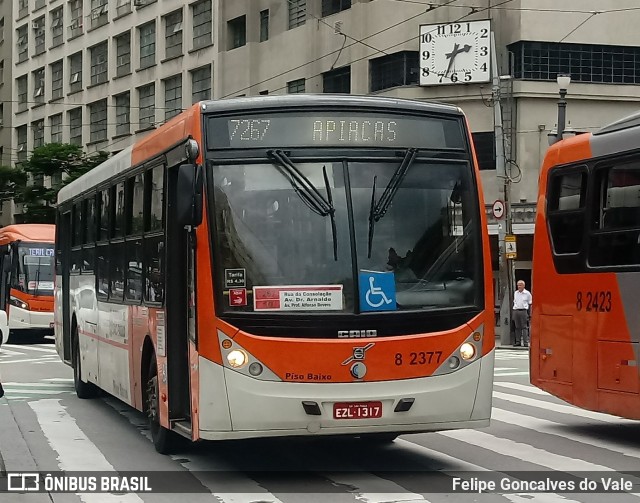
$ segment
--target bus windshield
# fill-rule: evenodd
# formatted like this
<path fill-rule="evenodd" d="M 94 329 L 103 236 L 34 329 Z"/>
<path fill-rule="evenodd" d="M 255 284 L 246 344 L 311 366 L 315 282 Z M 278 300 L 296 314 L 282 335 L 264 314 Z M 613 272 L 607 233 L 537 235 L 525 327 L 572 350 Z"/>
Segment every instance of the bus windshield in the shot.
<path fill-rule="evenodd" d="M 222 309 L 227 312 L 291 311 L 349 313 L 365 311 L 421 311 L 480 305 L 481 262 L 479 250 L 480 224 L 477 214 L 478 203 L 470 163 L 422 160 L 413 154 L 375 161 L 331 160 L 324 162 L 290 161 L 311 189 L 306 189 L 291 179 L 278 163 L 212 165 L 216 222 L 215 231 L 219 251 L 217 281 L 226 298 Z M 319 207 L 308 203 L 312 189 L 318 192 Z"/>
<path fill-rule="evenodd" d="M 31 295 L 44 296 L 53 296 L 54 284 L 54 249 L 53 245 L 33 243 L 22 243 L 18 245 L 17 253 L 18 257 L 13 284 L 13 288 Z"/>

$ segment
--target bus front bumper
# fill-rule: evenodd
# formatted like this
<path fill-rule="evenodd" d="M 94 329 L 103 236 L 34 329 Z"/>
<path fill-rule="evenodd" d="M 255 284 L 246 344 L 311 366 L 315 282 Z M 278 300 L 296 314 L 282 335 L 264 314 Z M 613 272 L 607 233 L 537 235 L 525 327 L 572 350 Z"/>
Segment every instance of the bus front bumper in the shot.
<path fill-rule="evenodd" d="M 29 330 L 53 333 L 54 327 L 53 328 L 54 316 L 53 312 L 41 312 L 29 311 L 13 305 L 9 307 L 9 315 L 8 319 L 10 331 L 23 330 Z"/>
<path fill-rule="evenodd" d="M 213 440 L 224 439 L 281 436 L 356 435 L 370 433 L 413 433 L 489 426 L 491 408 L 494 359 L 494 351 L 483 358 L 452 374 L 423 378 L 381 382 L 345 383 L 302 383 L 263 381 L 252 378 L 202 359 L 200 365 L 199 438 Z M 374 419 L 334 419 L 334 404 L 340 402 L 370 402 L 382 402 L 382 417 Z M 402 398 L 414 400 L 409 410 L 397 413 L 395 409 Z M 302 402 L 316 402 L 320 415 L 308 415 Z M 212 382 L 226 383 L 226 389 L 213 390 Z M 228 405 L 226 411 L 222 411 L 224 394 Z M 219 399 L 211 397 L 210 391 Z"/>

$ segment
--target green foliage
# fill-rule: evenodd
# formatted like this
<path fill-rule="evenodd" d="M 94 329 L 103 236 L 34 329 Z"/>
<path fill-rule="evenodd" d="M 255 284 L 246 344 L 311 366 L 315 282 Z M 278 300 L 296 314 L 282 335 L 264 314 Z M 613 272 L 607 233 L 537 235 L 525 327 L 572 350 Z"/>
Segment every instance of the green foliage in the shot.
<path fill-rule="evenodd" d="M 11 166 L 0 166 L 0 205 L 4 202 L 12 199 L 15 197 L 18 190 L 26 185 L 27 179 L 27 175 L 23 170 L 10 167 Z"/>
<path fill-rule="evenodd" d="M 108 158 L 109 153 L 101 151 L 87 155 L 80 146 L 71 144 L 49 143 L 36 148 L 29 159 L 19 168 L 14 171 L 24 177 L 24 183 L 20 184 L 15 192 L 15 199 L 24 205 L 23 223 L 55 223 L 55 207 L 58 191 L 63 187 L 88 172 Z M 29 177 L 35 180 L 41 180 L 45 177 L 51 177 L 51 187 L 45 187 L 40 184 L 27 185 L 26 181 Z M 0 191 L 2 180 L 2 173 L 0 169 Z"/>

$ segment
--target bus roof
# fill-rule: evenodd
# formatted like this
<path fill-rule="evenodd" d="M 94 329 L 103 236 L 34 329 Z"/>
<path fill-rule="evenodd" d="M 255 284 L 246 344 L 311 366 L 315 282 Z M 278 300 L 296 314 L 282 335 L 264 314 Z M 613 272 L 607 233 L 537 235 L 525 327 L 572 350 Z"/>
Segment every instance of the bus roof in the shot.
<path fill-rule="evenodd" d="M 55 226 L 50 224 L 17 224 L 0 228 L 0 245 L 5 245 L 12 242 L 19 241 L 53 243 L 55 240 Z"/>
<path fill-rule="evenodd" d="M 362 107 L 388 109 L 393 112 L 400 109 L 426 113 L 433 113 L 463 115 L 462 110 L 457 106 L 441 103 L 415 100 L 411 99 L 364 95 L 334 94 L 288 94 L 286 95 L 278 95 L 236 98 L 225 100 L 213 100 L 201 102 L 202 110 L 207 113 L 289 108 L 327 107 L 352 108 Z"/>
<path fill-rule="evenodd" d="M 596 132 L 583 134 L 557 142 L 548 149 L 540 175 L 546 175 L 546 171 L 554 166 L 576 162 L 582 160 L 605 157 L 609 155 L 637 150 L 640 144 L 640 113 L 636 113 L 605 126 Z"/>
<path fill-rule="evenodd" d="M 60 204 L 135 166 L 152 159 L 161 153 L 187 139 L 200 127 L 200 113 L 218 113 L 300 108 L 321 107 L 356 108 L 363 107 L 394 111 L 402 110 L 424 113 L 464 116 L 462 110 L 456 106 L 438 103 L 398 98 L 336 94 L 288 94 L 290 95 L 245 97 L 222 100 L 213 100 L 196 103 L 155 130 L 63 188 L 59 190 L 57 202 Z"/>

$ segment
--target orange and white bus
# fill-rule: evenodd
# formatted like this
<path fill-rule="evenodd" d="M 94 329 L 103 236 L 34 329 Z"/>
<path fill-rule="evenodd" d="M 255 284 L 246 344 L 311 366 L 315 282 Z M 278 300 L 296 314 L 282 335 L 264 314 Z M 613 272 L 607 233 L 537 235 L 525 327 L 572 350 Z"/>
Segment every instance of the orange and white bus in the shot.
<path fill-rule="evenodd" d="M 54 287 L 54 248 L 55 226 L 43 224 L 19 224 L 0 228 L 0 301 L 8 316 L 9 330 L 13 336 L 33 335 L 38 336 L 53 335 L 54 329 L 53 301 Z"/>
<path fill-rule="evenodd" d="M 91 397 L 100 388 L 148 414 L 154 442 L 159 452 L 167 452 L 176 433 L 194 440 L 301 435 L 350 435 L 385 441 L 402 433 L 487 426 L 490 418 L 495 339 L 489 247 L 479 174 L 465 117 L 457 107 L 411 101 L 367 97 L 290 95 L 203 102 L 187 110 L 61 190 L 58 199 L 56 334 L 58 354 L 73 367 L 78 397 Z"/>
<path fill-rule="evenodd" d="M 530 371 L 531 383 L 570 403 L 586 409 L 634 419 L 640 419 L 640 219 L 640 114 L 611 124 L 592 134 L 584 134 L 557 143 L 548 150 L 541 170 L 534 243 L 532 286 L 535 290 L 532 318 Z"/>

